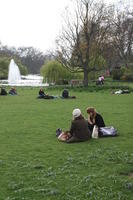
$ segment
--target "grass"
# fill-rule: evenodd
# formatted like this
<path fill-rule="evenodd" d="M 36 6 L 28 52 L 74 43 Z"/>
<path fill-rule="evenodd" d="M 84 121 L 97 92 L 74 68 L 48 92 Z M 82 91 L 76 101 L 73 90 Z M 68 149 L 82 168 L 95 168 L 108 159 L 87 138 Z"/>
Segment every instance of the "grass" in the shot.
<path fill-rule="evenodd" d="M 108 91 L 91 92 L 80 90 L 70 90 L 70 94 L 77 96 L 77 99 L 61 100 L 63 99 L 46 100 L 36 99 L 38 88 L 17 88 L 19 96 L 0 96 L 0 172 L 0 200 L 88 200 L 132 200 L 133 194 L 133 125 L 132 121 L 133 111 L 133 93 L 122 95 L 113 95 Z M 118 129 L 119 136 L 115 138 L 108 138 L 94 139 L 83 143 L 67 144 L 59 142 L 55 136 L 55 130 L 60 127 L 65 130 L 69 129 L 72 116 L 72 110 L 77 107 L 81 109 L 85 117 L 87 117 L 86 110 L 87 106 L 93 106 L 97 108 L 97 111 L 101 113 L 105 120 L 106 125 L 112 125 Z M 46 91 L 50 94 L 60 95 L 61 90 L 55 89 Z"/>

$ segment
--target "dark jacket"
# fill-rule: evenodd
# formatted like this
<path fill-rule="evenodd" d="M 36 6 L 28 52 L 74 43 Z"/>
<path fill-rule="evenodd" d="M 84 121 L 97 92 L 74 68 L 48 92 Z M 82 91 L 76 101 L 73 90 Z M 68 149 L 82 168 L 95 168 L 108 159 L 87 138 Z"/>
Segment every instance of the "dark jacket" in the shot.
<path fill-rule="evenodd" d="M 105 127 L 105 125 L 104 121 L 102 117 L 99 113 L 96 113 L 95 121 L 95 125 L 97 125 L 99 127 Z"/>
<path fill-rule="evenodd" d="M 3 88 L 1 88 L 1 92 L 0 95 L 7 95 L 7 93 L 5 89 Z"/>
<path fill-rule="evenodd" d="M 93 131 L 94 125 L 98 126 L 98 128 L 103 127 L 105 127 L 105 125 L 104 121 L 102 117 L 99 113 L 96 113 L 95 122 L 95 124 L 89 124 L 88 122 L 88 127 L 91 132 Z"/>
<path fill-rule="evenodd" d="M 46 95 L 43 90 L 39 90 L 39 95 L 41 96 L 45 96 Z"/>
<path fill-rule="evenodd" d="M 64 98 L 68 98 L 69 97 L 69 93 L 68 90 L 64 90 L 62 93 L 62 97 Z"/>
<path fill-rule="evenodd" d="M 73 136 L 77 137 L 79 139 L 83 140 L 87 140 L 89 139 L 91 134 L 88 128 L 88 124 L 87 119 L 86 121 L 83 117 L 83 119 L 77 119 L 72 121 L 70 130 L 70 134 Z"/>
<path fill-rule="evenodd" d="M 9 92 L 9 94 L 13 95 L 17 95 L 17 93 L 15 89 L 11 89 Z"/>

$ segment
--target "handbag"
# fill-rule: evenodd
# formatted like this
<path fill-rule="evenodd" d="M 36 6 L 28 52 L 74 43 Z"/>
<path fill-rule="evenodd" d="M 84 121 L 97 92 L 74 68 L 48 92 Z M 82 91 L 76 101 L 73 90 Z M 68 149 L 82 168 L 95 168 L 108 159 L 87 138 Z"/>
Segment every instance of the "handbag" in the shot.
<path fill-rule="evenodd" d="M 58 140 L 63 141 L 65 141 L 69 139 L 70 137 L 70 133 L 66 132 L 62 132 L 58 137 Z"/>
<path fill-rule="evenodd" d="M 99 129 L 99 133 L 100 137 L 105 137 L 112 136 L 113 137 L 119 135 L 117 133 L 117 129 L 116 129 L 112 126 L 108 126 L 110 127 L 100 127 Z"/>
<path fill-rule="evenodd" d="M 95 124 L 92 132 L 92 138 L 93 138 L 97 139 L 98 137 L 98 128 Z"/>

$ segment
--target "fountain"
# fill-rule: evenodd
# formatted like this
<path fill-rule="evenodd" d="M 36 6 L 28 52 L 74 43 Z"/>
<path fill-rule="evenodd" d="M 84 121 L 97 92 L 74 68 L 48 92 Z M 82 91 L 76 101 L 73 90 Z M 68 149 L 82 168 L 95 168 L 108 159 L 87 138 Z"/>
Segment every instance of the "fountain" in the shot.
<path fill-rule="evenodd" d="M 46 82 L 47 83 L 43 83 L 43 77 L 39 75 L 34 75 L 30 74 L 26 76 L 20 74 L 20 71 L 18 67 L 12 58 L 9 65 L 8 80 L 0 80 L 0 85 L 4 85 L 7 86 L 5 85 L 14 86 L 31 86 L 35 87 L 42 86 L 48 86 L 50 85 Z"/>
<path fill-rule="evenodd" d="M 8 84 L 10 85 L 14 84 L 12 85 L 16 84 L 15 85 L 20 83 L 21 79 L 21 76 L 20 71 L 18 67 L 12 58 L 9 65 L 8 80 Z"/>

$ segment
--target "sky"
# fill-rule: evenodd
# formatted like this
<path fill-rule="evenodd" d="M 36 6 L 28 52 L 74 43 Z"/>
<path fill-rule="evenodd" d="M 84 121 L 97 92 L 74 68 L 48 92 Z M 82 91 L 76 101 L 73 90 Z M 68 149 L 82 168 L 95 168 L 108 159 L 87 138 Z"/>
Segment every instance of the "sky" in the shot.
<path fill-rule="evenodd" d="M 68 6 L 70 6 L 70 1 L 72 0 L 0 0 L 0 9 L 1 7 L 0 16 L 0 40 L 2 44 L 2 45 L 6 45 L 10 47 L 13 46 L 17 48 L 21 46 L 32 46 L 36 48 L 45 53 L 46 52 L 51 49 L 55 49 L 55 40 L 56 38 L 59 34 L 61 30 L 62 24 L 62 17 L 63 13 Z M 117 2 L 117 0 L 105 0 L 108 2 Z M 122 0 L 125 1 L 133 1 L 131 0 Z"/>

